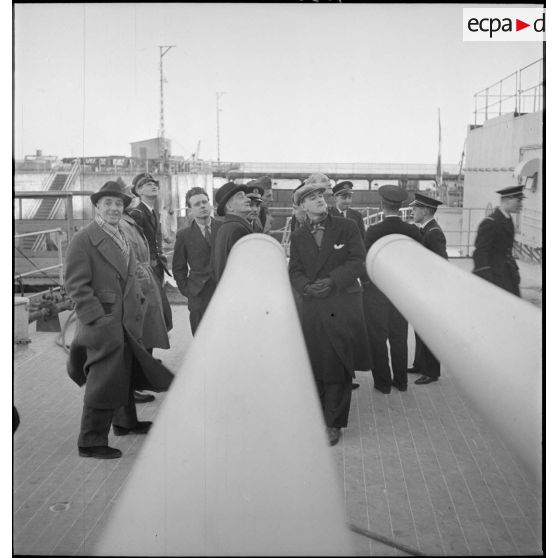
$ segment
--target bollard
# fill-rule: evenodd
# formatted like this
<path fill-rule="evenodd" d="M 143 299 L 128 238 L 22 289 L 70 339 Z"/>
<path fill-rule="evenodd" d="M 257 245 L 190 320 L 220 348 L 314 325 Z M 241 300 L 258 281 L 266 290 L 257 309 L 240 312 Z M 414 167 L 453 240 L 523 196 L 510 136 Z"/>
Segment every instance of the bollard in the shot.
<path fill-rule="evenodd" d="M 130 476 L 122 490 L 94 552 L 98 555 L 215 556 L 271 556 L 352 555 L 351 536 L 346 524 L 345 509 L 337 471 L 327 439 L 322 413 L 292 294 L 281 244 L 265 234 L 251 234 L 238 241 L 231 250 L 226 269 L 191 345 L 145 441 Z"/>
<path fill-rule="evenodd" d="M 14 343 L 19 344 L 26 344 L 30 343 L 29 334 L 29 299 L 25 297 L 14 296 L 14 331 L 13 335 Z"/>
<path fill-rule="evenodd" d="M 366 263 L 368 275 L 412 325 L 434 354 L 452 375 L 473 406 L 493 426 L 537 482 L 542 482 L 542 315 L 536 307 L 482 279 L 462 270 L 405 236 L 389 235 L 374 243 L 367 254 Z"/>

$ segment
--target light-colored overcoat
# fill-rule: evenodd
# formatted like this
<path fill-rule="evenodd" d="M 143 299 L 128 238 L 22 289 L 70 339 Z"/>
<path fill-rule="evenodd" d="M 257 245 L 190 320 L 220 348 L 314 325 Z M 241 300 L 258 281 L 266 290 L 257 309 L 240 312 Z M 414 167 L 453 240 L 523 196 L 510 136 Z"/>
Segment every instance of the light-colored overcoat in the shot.
<path fill-rule="evenodd" d="M 166 349 L 170 347 L 168 334 L 163 313 L 163 306 L 158 281 L 150 264 L 150 255 L 148 242 L 141 230 L 133 218 L 125 213 L 120 222 L 120 226 L 128 242 L 132 246 L 137 258 L 137 264 L 136 275 L 145 298 L 142 331 L 143 345 L 147 348 L 159 348 Z"/>
<path fill-rule="evenodd" d="M 101 409 L 115 409 L 127 403 L 130 387 L 155 391 L 165 391 L 170 385 L 173 375 L 147 352 L 143 344 L 142 333 L 144 298 L 136 276 L 136 257 L 132 246 L 127 264 L 120 249 L 110 237 L 93 221 L 73 237 L 68 247 L 65 264 L 65 286 L 68 294 L 75 303 L 75 309 L 78 320 L 77 331 L 71 345 L 68 366 L 69 376 L 80 385 L 85 384 L 84 402 L 88 406 Z"/>

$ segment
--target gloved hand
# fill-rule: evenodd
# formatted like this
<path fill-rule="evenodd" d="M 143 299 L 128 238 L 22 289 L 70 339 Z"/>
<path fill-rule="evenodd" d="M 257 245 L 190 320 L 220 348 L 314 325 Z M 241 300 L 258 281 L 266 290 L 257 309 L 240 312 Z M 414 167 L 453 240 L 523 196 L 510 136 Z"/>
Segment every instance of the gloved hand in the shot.
<path fill-rule="evenodd" d="M 330 293 L 334 285 L 333 279 L 328 278 L 324 278 L 316 281 L 307 285 L 304 290 L 304 294 L 317 298 L 323 298 L 327 297 Z"/>

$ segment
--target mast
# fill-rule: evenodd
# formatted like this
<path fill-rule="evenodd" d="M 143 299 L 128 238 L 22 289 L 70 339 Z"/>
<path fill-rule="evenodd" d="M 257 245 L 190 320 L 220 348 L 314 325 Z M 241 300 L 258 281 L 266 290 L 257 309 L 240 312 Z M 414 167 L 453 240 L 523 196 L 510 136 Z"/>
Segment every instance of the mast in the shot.
<path fill-rule="evenodd" d="M 160 118 L 159 141 L 159 151 L 160 159 L 163 164 L 163 168 L 164 168 L 166 161 L 165 136 L 164 117 L 164 96 L 163 85 L 165 81 L 163 70 L 163 56 L 176 45 L 164 45 L 159 47 L 160 51 Z"/>

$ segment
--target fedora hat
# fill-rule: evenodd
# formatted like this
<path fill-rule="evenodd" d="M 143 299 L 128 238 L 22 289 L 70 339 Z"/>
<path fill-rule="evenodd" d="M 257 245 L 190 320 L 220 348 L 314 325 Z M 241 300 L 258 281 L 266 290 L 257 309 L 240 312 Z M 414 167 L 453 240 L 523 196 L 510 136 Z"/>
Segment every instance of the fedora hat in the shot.
<path fill-rule="evenodd" d="M 242 184 L 238 184 L 238 185 L 233 182 L 228 182 L 220 187 L 215 195 L 215 201 L 217 204 L 217 215 L 224 216 L 225 212 L 224 213 L 225 206 L 229 199 L 237 193 L 241 191 L 245 193 L 247 192 L 246 186 Z"/>
<path fill-rule="evenodd" d="M 149 173 L 144 172 L 136 175 L 132 181 L 132 186 L 131 191 L 134 195 L 140 197 L 136 189 L 145 184 L 149 182 L 154 182 L 159 185 L 159 181 L 158 181 Z"/>
<path fill-rule="evenodd" d="M 305 197 L 316 191 L 323 192 L 331 187 L 331 181 L 324 173 L 313 173 L 304 182 L 304 184 L 293 191 L 293 201 L 297 206 L 303 201 Z"/>
<path fill-rule="evenodd" d="M 124 203 L 124 207 L 126 207 L 131 203 L 132 199 L 126 192 L 126 188 L 124 184 L 114 181 L 108 181 L 95 193 L 90 196 L 92 203 L 95 204 L 103 197 L 110 196 L 114 197 L 118 197 L 122 199 Z"/>

